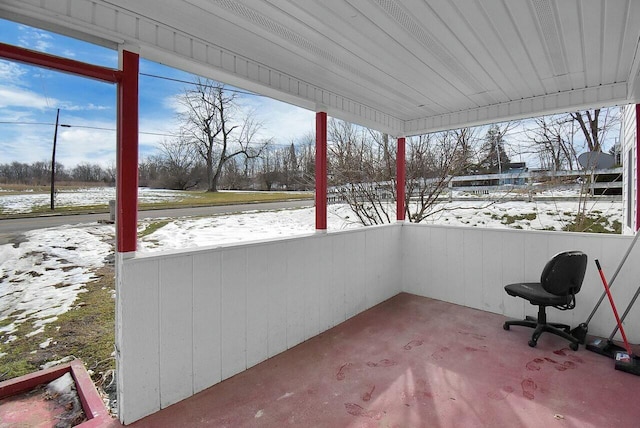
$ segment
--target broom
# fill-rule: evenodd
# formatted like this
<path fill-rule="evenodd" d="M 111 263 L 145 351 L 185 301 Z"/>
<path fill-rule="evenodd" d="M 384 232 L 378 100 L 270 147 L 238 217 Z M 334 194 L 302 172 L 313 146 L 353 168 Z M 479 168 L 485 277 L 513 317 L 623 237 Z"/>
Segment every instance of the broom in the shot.
<path fill-rule="evenodd" d="M 598 259 L 596 259 L 595 262 L 601 278 L 606 293 L 611 305 L 617 324 L 619 330 L 623 339 L 625 350 L 616 352 L 615 357 L 615 369 L 637 375 L 640 375 L 640 359 L 634 355 L 629 344 L 623 327 L 614 302 L 608 285 Z"/>

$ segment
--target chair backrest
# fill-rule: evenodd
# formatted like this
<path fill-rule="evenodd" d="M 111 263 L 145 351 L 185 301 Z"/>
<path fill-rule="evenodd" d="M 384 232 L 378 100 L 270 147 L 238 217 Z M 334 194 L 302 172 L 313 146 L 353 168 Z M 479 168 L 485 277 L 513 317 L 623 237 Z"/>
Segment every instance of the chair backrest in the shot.
<path fill-rule="evenodd" d="M 587 265 L 587 255 L 579 251 L 567 251 L 555 255 L 545 266 L 542 273 L 540 282 L 545 290 L 550 293 L 557 295 L 574 295 L 579 292 L 584 278 Z"/>

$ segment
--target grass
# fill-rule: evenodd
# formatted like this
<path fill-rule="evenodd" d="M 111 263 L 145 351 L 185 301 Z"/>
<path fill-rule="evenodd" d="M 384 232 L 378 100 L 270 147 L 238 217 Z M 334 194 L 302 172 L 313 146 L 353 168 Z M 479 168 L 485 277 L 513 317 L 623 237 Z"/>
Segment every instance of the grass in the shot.
<path fill-rule="evenodd" d="M 534 213 L 528 213 L 510 216 L 512 215 L 504 214 L 502 217 L 502 223 L 507 225 L 515 223 L 516 221 L 520 221 L 525 220 L 532 221 L 536 219 L 538 214 Z M 521 227 L 514 227 L 516 228 L 520 228 L 521 230 Z"/>
<path fill-rule="evenodd" d="M 8 379 L 39 370 L 42 364 L 69 356 L 80 358 L 92 372 L 93 381 L 99 384 L 105 374 L 115 368 L 115 359 L 112 355 L 114 348 L 114 339 L 115 300 L 111 297 L 114 286 L 114 266 L 106 266 L 94 272 L 98 278 L 85 286 L 86 292 L 79 294 L 72 309 L 59 316 L 55 322 L 46 325 L 44 332 L 30 337 L 25 336 L 33 329 L 31 323 L 22 323 L 13 334 L 18 338 L 9 343 L 3 343 L 8 339 L 3 337 L 0 343 L 0 351 L 7 354 L 0 358 L 0 380 Z M 39 345 L 49 338 L 53 338 L 49 346 L 41 350 Z"/>
<path fill-rule="evenodd" d="M 268 192 L 216 192 L 194 191 L 183 191 L 186 197 L 180 200 L 162 201 L 151 203 L 139 203 L 139 210 L 199 207 L 208 206 L 217 206 L 252 203 L 285 201 L 289 200 L 312 199 L 314 193 Z M 70 206 L 56 206 L 55 210 L 51 212 L 49 204 L 35 207 L 31 213 L 18 214 L 12 213 L 4 213 L 0 208 L 0 218 L 31 217 L 41 215 L 76 214 L 107 213 L 109 209 L 108 204 L 98 205 Z M 21 190 L 0 193 L 0 195 L 17 194 L 25 193 L 25 189 Z M 65 187 L 66 192 L 76 188 Z"/>
<path fill-rule="evenodd" d="M 574 217 L 574 220 L 566 225 L 562 230 L 567 231 L 586 232 L 593 233 L 609 233 L 620 234 L 622 230 L 622 224 L 617 220 L 611 221 L 606 217 L 601 216 L 596 212 L 591 212 L 584 215 L 581 214 Z"/>
<path fill-rule="evenodd" d="M 167 220 L 159 220 L 161 221 L 156 221 L 149 223 L 145 229 L 140 232 L 138 232 L 138 238 L 141 238 L 150 235 L 161 228 L 167 225 L 171 221 Z"/>

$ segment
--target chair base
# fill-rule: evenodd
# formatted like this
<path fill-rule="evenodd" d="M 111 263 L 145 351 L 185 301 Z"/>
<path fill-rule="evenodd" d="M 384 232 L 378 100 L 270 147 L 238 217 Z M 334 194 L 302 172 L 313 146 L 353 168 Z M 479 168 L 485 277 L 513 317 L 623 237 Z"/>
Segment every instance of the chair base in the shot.
<path fill-rule="evenodd" d="M 543 332 L 548 332 L 567 339 L 570 343 L 569 347 L 576 352 L 579 347 L 579 340 L 570 334 L 570 326 L 565 324 L 557 323 L 546 323 L 546 314 L 544 306 L 539 306 L 539 315 L 537 319 L 533 317 L 527 317 L 523 320 L 516 320 L 506 321 L 502 327 L 506 330 L 510 330 L 510 326 L 522 326 L 535 329 L 528 343 L 530 347 L 535 347 L 539 338 Z"/>

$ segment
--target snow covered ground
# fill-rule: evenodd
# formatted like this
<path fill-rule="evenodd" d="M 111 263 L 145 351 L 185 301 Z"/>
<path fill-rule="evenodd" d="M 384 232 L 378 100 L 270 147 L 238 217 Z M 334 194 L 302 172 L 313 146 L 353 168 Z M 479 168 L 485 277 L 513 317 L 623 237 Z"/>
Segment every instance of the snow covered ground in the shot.
<path fill-rule="evenodd" d="M 92 187 L 72 191 L 64 190 L 57 192 L 55 196 L 55 202 L 56 206 L 61 207 L 85 205 L 108 205 L 110 200 L 115 200 L 115 187 Z M 23 213 L 28 213 L 39 207 L 48 207 L 50 204 L 50 194 L 46 193 L 26 193 L 21 194 L 9 195 L 2 195 L 0 192 L 0 213 L 10 214 Z M 182 192 L 160 189 L 139 188 L 139 202 L 144 203 L 151 203 L 172 200 L 179 200 L 184 198 L 186 194 Z"/>
<path fill-rule="evenodd" d="M 10 343 L 19 324 L 30 323 L 29 335 L 39 334 L 45 324 L 55 321 L 56 317 L 70 309 L 78 294 L 83 292 L 85 284 L 93 279 L 93 271 L 103 266 L 113 250 L 114 226 L 94 223 L 89 225 L 75 225 L 30 231 L 13 243 L 0 245 L 0 320 L 12 319 L 10 323 L 0 323 L 0 342 Z M 143 236 L 138 243 L 140 252 L 155 252 L 175 249 L 242 242 L 314 233 L 315 212 L 312 208 L 272 211 L 249 211 L 236 214 L 197 218 L 157 219 L 142 221 L 138 227 L 141 232 L 153 225 L 154 231 Z M 448 203 L 446 209 L 433 215 L 425 223 L 467 226 L 561 230 L 577 211 L 578 202 L 544 201 L 525 202 L 509 200 L 493 203 L 481 200 L 468 200 Z M 360 227 L 354 214 L 346 204 L 335 204 L 328 207 L 328 230 L 332 231 Z M 587 211 L 606 217 L 610 222 L 622 220 L 622 202 L 588 202 Z M 85 204 L 93 203 L 86 192 L 80 196 Z M 165 197 L 181 197 L 168 191 Z M 47 343 L 44 337 L 42 347 Z"/>

